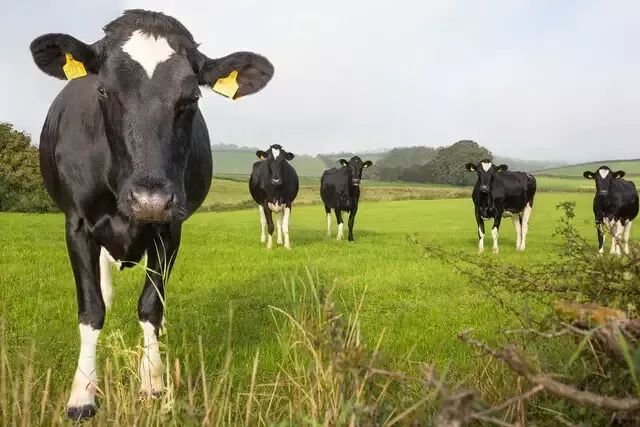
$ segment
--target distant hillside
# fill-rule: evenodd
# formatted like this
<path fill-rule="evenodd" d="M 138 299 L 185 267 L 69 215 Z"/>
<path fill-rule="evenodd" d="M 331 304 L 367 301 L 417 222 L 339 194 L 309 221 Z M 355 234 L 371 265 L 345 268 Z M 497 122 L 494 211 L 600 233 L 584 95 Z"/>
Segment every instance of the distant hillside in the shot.
<path fill-rule="evenodd" d="M 255 149 L 251 151 L 229 150 L 224 150 L 212 149 L 214 176 L 230 174 L 250 174 L 253 163 L 258 160 L 255 154 Z M 296 155 L 291 162 L 300 177 L 320 177 L 322 173 L 326 168 L 324 162 L 319 158 L 306 155 Z"/>
<path fill-rule="evenodd" d="M 493 161 L 495 164 L 507 164 L 510 170 L 514 170 L 526 172 L 530 172 L 555 168 L 564 167 L 568 165 L 568 162 L 537 161 L 539 160 L 526 160 L 511 158 L 495 155 Z"/>
<path fill-rule="evenodd" d="M 615 170 L 623 170 L 630 176 L 640 176 L 640 159 L 632 159 L 628 160 L 605 160 L 594 162 L 576 164 L 563 167 L 532 171 L 537 175 L 541 176 L 572 177 L 582 177 L 582 173 L 586 170 L 594 171 L 601 166 L 605 165 Z"/>

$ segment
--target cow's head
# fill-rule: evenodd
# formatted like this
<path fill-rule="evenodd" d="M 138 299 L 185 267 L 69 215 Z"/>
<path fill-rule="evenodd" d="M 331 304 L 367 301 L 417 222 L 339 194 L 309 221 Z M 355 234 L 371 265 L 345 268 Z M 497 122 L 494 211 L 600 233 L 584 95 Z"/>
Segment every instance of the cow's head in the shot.
<path fill-rule="evenodd" d="M 363 169 L 372 166 L 373 163 L 369 160 L 363 162 L 361 158 L 357 156 L 354 156 L 348 161 L 344 159 L 340 159 L 339 162 L 342 166 L 348 168 L 349 174 L 351 178 L 351 182 L 354 187 L 358 187 L 360 184 Z"/>
<path fill-rule="evenodd" d="M 479 191 L 486 194 L 490 193 L 493 183 L 495 174 L 504 172 L 509 168 L 505 163 L 498 166 L 494 165 L 489 159 L 485 159 L 476 165 L 472 163 L 467 163 L 465 166 L 468 171 L 477 173 L 478 177 Z"/>
<path fill-rule="evenodd" d="M 98 129 L 103 124 L 118 175 L 118 206 L 123 213 L 142 221 L 163 222 L 184 217 L 186 210 L 186 198 L 184 186 L 185 163 L 191 148 L 192 123 L 198 112 L 198 102 L 201 96 L 200 87 L 206 86 L 233 100 L 256 93 L 265 87 L 274 74 L 274 66 L 264 57 L 251 52 L 236 52 L 214 60 L 200 52 L 190 32 L 177 20 L 161 13 L 141 10 L 126 10 L 123 15 L 103 27 L 105 37 L 92 44 L 87 44 L 67 34 L 45 34 L 33 40 L 30 49 L 36 65 L 47 74 L 62 80 L 86 78 L 92 83 L 88 96 L 99 102 L 102 118 L 96 119 Z M 92 102 L 88 99 L 79 102 Z"/>
<path fill-rule="evenodd" d="M 268 150 L 264 151 L 260 150 L 256 151 L 256 156 L 267 163 L 269 178 L 274 186 L 281 186 L 283 183 L 283 168 L 285 161 L 290 161 L 295 157 L 293 153 L 287 152 L 278 144 L 273 144 Z"/>
<path fill-rule="evenodd" d="M 625 176 L 625 172 L 621 170 L 616 171 L 612 171 L 608 166 L 601 166 L 596 172 L 586 171 L 583 174 L 584 177 L 588 179 L 594 179 L 596 183 L 596 191 L 598 195 L 604 196 L 608 195 L 610 186 L 613 179 L 619 179 Z"/>

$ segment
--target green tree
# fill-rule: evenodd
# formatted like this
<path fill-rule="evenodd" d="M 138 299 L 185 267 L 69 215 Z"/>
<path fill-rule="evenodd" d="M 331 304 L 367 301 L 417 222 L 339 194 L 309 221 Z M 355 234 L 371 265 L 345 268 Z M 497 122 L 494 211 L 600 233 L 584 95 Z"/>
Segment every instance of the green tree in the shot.
<path fill-rule="evenodd" d="M 445 147 L 438 150 L 435 159 L 428 163 L 424 167 L 424 182 L 465 186 L 470 186 L 474 184 L 477 178 L 474 174 L 468 172 L 464 166 L 468 162 L 476 163 L 484 159 L 492 160 L 493 156 L 491 152 L 486 148 L 471 140 L 461 140 L 448 147 Z"/>
<path fill-rule="evenodd" d="M 15 129 L 11 123 L 1 122 L 0 127 L 0 211 L 41 212 L 52 211 L 56 209 L 44 188 L 39 166 L 39 156 L 38 149 L 31 145 L 31 138 L 28 134 Z"/>

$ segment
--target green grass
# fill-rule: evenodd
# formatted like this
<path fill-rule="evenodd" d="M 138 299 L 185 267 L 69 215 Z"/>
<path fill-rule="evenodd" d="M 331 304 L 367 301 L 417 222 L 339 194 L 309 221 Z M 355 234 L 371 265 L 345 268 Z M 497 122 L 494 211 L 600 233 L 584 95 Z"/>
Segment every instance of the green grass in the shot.
<path fill-rule="evenodd" d="M 606 165 L 614 170 L 623 170 L 630 175 L 640 175 L 640 160 L 610 161 L 603 161 L 579 164 L 564 167 L 547 169 L 534 172 L 536 175 L 543 174 L 548 175 L 570 177 L 582 177 L 583 172 L 586 170 L 594 171 L 602 165 Z"/>
<path fill-rule="evenodd" d="M 249 381 L 256 349 L 260 351 L 259 380 L 268 381 L 276 376 L 281 350 L 268 306 L 286 307 L 288 291 L 282 284 L 293 274 L 303 274 L 307 266 L 312 265 L 322 282 L 337 284 L 336 296 L 351 301 L 367 287 L 366 297 L 360 316 L 363 341 L 373 348 L 380 333 L 386 331 L 381 349 L 391 360 L 402 358 L 412 351 L 412 359 L 435 362 L 440 368 L 453 359 L 454 378 L 474 383 L 478 364 L 472 350 L 455 339 L 456 332 L 473 327 L 477 338 L 496 344 L 495 334 L 510 321 L 473 283 L 436 259 L 424 258 L 420 248 L 406 240 L 407 233 L 447 248 L 475 253 L 477 242 L 472 203 L 469 199 L 362 203 L 355 227 L 355 244 L 326 237 L 326 220 L 323 210 L 313 206 L 294 207 L 291 219 L 291 252 L 279 247 L 268 252 L 259 241 L 260 227 L 257 209 L 196 214 L 184 225 L 182 245 L 166 295 L 171 356 L 197 363 L 198 337 L 202 336 L 205 369 L 213 375 L 223 368 L 229 306 L 234 308 L 234 333 L 230 341 L 235 354 L 229 369 L 237 379 Z M 75 288 L 64 242 L 62 215 L 0 214 L 0 257 L 4 266 L 0 270 L 0 299 L 6 319 L 7 348 L 35 344 L 34 377 L 42 381 L 51 367 L 51 397 L 67 393 L 78 356 Z M 509 218 L 503 220 L 498 261 L 522 265 L 548 260 L 561 243 L 553 234 L 560 213 L 554 206 L 563 200 L 577 200 L 577 227 L 595 240 L 589 194 L 545 193 L 538 196 L 532 214 L 526 254 L 515 252 L 515 232 Z M 143 278 L 141 270 L 114 271 L 114 307 L 107 317 L 99 348 L 100 362 L 104 361 L 107 337 L 121 333 L 125 344 L 133 346 L 140 337 L 136 308 Z M 236 190 L 230 187 L 219 193 L 233 199 Z M 640 238 L 639 228 L 632 230 L 632 240 Z"/>

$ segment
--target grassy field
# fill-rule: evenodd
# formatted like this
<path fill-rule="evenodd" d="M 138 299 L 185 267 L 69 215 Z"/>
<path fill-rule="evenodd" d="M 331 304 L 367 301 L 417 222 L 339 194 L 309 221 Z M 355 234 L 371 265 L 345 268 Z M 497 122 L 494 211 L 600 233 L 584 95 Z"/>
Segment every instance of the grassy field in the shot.
<path fill-rule="evenodd" d="M 215 175 L 226 174 L 250 174 L 253 163 L 258 160 L 254 151 L 213 151 L 213 169 Z M 326 168 L 324 163 L 321 159 L 305 155 L 296 155 L 291 163 L 296 169 L 297 173 L 301 176 L 319 177 Z"/>
<path fill-rule="evenodd" d="M 308 266 L 316 272 L 320 283 L 337 285 L 336 294 L 342 306 L 353 306 L 366 288 L 366 296 L 360 315 L 362 341 L 372 348 L 384 330 L 380 349 L 391 360 L 399 360 L 411 353 L 412 360 L 433 361 L 441 368 L 451 362 L 451 378 L 479 386 L 481 381 L 474 372 L 479 367 L 472 350 L 455 339 L 456 332 L 473 327 L 477 337 L 495 345 L 495 334 L 513 320 L 482 293 L 478 286 L 438 260 L 424 257 L 420 248 L 406 239 L 407 234 L 449 249 L 475 253 L 477 242 L 471 200 L 463 199 L 362 202 L 355 227 L 355 244 L 326 237 L 326 218 L 321 208 L 301 205 L 293 209 L 291 220 L 292 251 L 276 248 L 268 252 L 259 241 L 260 229 L 257 210 L 197 213 L 184 226 L 182 247 L 166 295 L 169 332 L 164 339 L 173 358 L 188 362 L 197 369 L 200 336 L 204 350 L 202 369 L 215 379 L 225 368 L 225 348 L 230 306 L 234 309 L 231 342 L 234 355 L 228 370 L 242 384 L 250 383 L 252 362 L 259 348 L 255 383 L 272 385 L 281 369 L 283 348 L 275 329 L 273 313 L 269 306 L 288 308 L 291 292 L 284 283 L 305 276 Z M 77 359 L 78 346 L 75 289 L 64 243 L 62 215 L 0 214 L 0 255 L 4 266 L 0 270 L 0 299 L 6 320 L 5 331 L 10 363 L 21 364 L 16 348 L 35 345 L 32 377 L 37 384 L 25 399 L 33 399 L 34 412 L 38 412 L 47 370 L 51 368 L 49 412 L 62 413 L 62 407 L 54 405 L 65 400 Z M 565 200 L 577 201 L 577 227 L 595 242 L 595 232 L 591 223 L 591 194 L 574 193 L 543 193 L 538 196 L 530 222 L 526 254 L 515 252 L 515 231 L 509 219 L 504 219 L 497 262 L 524 265 L 549 260 L 561 242 L 552 235 L 560 213 L 554 205 Z M 139 268 L 114 273 L 114 310 L 108 314 L 99 346 L 99 367 L 107 356 L 115 359 L 113 347 L 133 348 L 141 337 L 135 308 L 144 276 Z M 230 204 L 238 199 L 243 183 L 220 180 L 208 203 L 218 199 Z M 631 239 L 640 239 L 640 229 L 634 228 Z M 421 191 L 420 187 L 403 190 Z"/>

